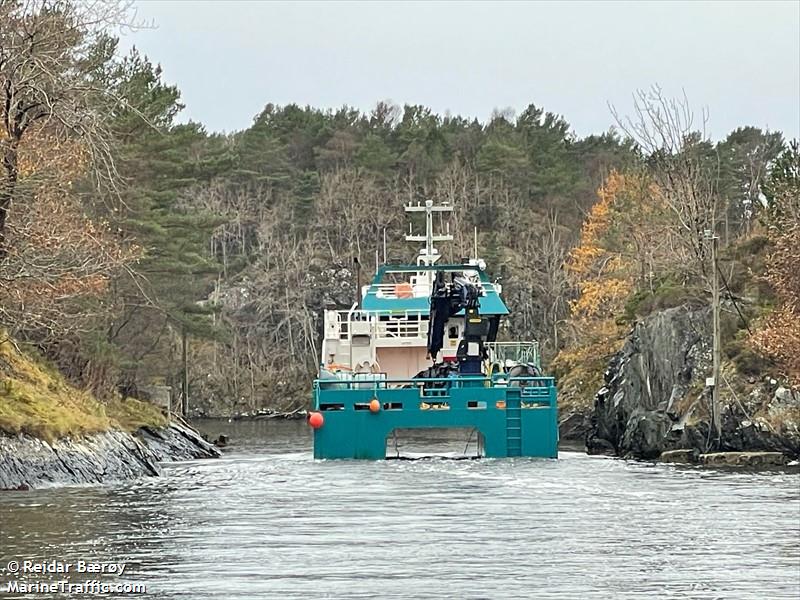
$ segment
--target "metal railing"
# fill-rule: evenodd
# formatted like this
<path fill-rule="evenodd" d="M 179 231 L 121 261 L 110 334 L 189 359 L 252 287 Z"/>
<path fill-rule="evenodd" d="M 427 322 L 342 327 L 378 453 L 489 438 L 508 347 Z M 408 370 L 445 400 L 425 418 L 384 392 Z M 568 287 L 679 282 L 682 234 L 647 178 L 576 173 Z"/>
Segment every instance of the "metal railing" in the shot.
<path fill-rule="evenodd" d="M 407 284 L 382 283 L 378 284 L 374 284 L 368 289 L 368 294 L 374 294 L 377 298 L 389 299 L 429 298 L 430 294 L 430 287 L 427 283 Z"/>
<path fill-rule="evenodd" d="M 350 340 L 353 335 L 367 335 L 376 340 L 395 339 L 426 339 L 428 332 L 428 320 L 422 318 L 421 312 L 407 311 L 400 313 L 389 311 L 344 310 L 342 311 L 326 311 L 325 320 L 326 337 L 342 340 Z"/>
<path fill-rule="evenodd" d="M 384 283 L 372 284 L 368 289 L 367 294 L 383 299 L 429 298 L 430 294 L 430 285 L 424 282 L 417 282 L 413 284 L 409 282 L 405 284 L 389 283 Z M 485 296 L 491 293 L 500 293 L 500 288 L 499 284 L 482 281 L 476 283 L 481 291 L 481 296 Z"/>
<path fill-rule="evenodd" d="M 504 363 L 508 360 L 517 363 L 530 363 L 540 367 L 540 361 L 539 344 L 535 341 L 511 341 L 509 342 L 487 342 L 485 345 L 489 351 L 492 361 Z"/>
<path fill-rule="evenodd" d="M 336 379 L 314 379 L 313 388 L 316 393 L 321 389 L 354 390 L 411 389 L 418 387 L 431 387 L 431 384 L 439 384 L 439 389 L 446 387 L 453 389 L 483 387 L 505 388 L 512 387 L 529 387 L 546 388 L 555 386 L 554 377 L 501 377 L 469 376 L 465 375 L 456 377 L 389 379 L 383 373 L 375 374 L 357 374 L 360 378 Z"/>
<path fill-rule="evenodd" d="M 410 338 L 420 338 L 427 339 L 428 329 L 428 320 L 414 320 L 410 321 L 402 320 L 389 320 L 387 321 L 377 321 L 375 325 L 375 334 L 377 339 Z"/>
<path fill-rule="evenodd" d="M 383 373 L 370 379 L 368 375 L 358 379 L 335 380 L 331 379 L 315 380 L 313 384 L 314 409 L 327 410 L 345 410 L 363 408 L 371 398 L 378 398 L 381 402 L 419 408 L 414 402 L 425 401 L 429 402 L 442 401 L 454 402 L 453 407 L 471 407 L 470 404 L 487 398 L 480 398 L 479 390 L 498 389 L 507 390 L 506 397 L 515 390 L 523 404 L 523 408 L 555 406 L 555 383 L 553 377 L 504 377 L 464 376 L 452 378 L 398 379 L 382 379 Z M 457 399 L 453 394 L 454 390 L 458 395 Z M 457 392 L 463 389 L 466 393 Z"/>

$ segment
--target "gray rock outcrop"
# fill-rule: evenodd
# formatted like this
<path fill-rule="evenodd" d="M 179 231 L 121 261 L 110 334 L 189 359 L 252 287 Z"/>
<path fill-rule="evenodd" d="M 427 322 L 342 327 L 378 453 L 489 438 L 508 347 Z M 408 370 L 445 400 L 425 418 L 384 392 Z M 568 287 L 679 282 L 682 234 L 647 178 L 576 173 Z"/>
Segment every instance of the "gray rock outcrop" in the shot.
<path fill-rule="evenodd" d="M 211 458 L 220 456 L 220 451 L 211 443 L 202 438 L 198 432 L 182 423 L 174 421 L 166 428 L 143 427 L 137 433 L 138 437 L 145 443 L 151 453 L 155 456 L 157 460 L 163 462 L 204 458 Z"/>
<path fill-rule="evenodd" d="M 765 419 L 755 419 L 753 415 L 794 406 L 795 394 L 789 389 L 780 387 L 771 394 L 758 393 L 757 387 L 751 397 L 732 400 L 726 385 L 722 409 L 722 435 L 718 444 L 711 439 L 708 419 L 709 392 L 705 387 L 705 376 L 710 373 L 711 354 L 710 309 L 682 306 L 655 313 L 635 325 L 621 351 L 614 356 L 604 375 L 605 384 L 596 395 L 586 440 L 587 452 L 655 460 L 665 452 L 678 449 L 693 449 L 701 453 L 712 451 L 775 451 L 791 456 L 800 455 L 800 431 L 790 422 L 779 432 Z"/>
<path fill-rule="evenodd" d="M 27 435 L 9 436 L 0 436 L 0 489 L 26 489 L 59 485 L 112 482 L 143 476 L 152 476 L 160 473 L 154 456 L 144 444 L 134 436 L 120 431 L 110 431 L 78 439 L 63 439 L 50 443 Z"/>
<path fill-rule="evenodd" d="M 692 404 L 686 406 L 687 393 L 694 382 L 698 381 L 705 366 L 710 360 L 710 349 L 708 343 L 708 310 L 695 311 L 687 307 L 677 307 L 657 313 L 635 325 L 624 347 L 612 360 L 604 375 L 605 385 L 596 395 L 586 447 L 590 453 L 607 453 L 644 458 L 657 458 L 668 447 L 667 438 L 681 428 L 696 407 Z"/>
<path fill-rule="evenodd" d="M 109 483 L 160 474 L 159 462 L 219 456 L 219 451 L 186 425 L 172 423 L 164 428 L 140 430 L 137 435 L 114 430 L 74 439 L 66 438 L 51 443 L 25 434 L 13 436 L 0 434 L 0 490 L 21 490 L 62 485 Z"/>

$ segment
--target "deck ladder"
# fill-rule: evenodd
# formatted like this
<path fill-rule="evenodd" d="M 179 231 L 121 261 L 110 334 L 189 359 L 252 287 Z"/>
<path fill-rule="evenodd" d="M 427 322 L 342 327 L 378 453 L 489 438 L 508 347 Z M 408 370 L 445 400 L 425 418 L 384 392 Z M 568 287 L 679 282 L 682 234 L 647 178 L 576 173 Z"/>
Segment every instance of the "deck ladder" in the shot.
<path fill-rule="evenodd" d="M 509 392 L 506 402 L 506 424 L 507 446 L 507 456 L 511 457 L 516 456 L 521 456 L 521 436 L 521 402 L 519 393 L 513 394 Z"/>

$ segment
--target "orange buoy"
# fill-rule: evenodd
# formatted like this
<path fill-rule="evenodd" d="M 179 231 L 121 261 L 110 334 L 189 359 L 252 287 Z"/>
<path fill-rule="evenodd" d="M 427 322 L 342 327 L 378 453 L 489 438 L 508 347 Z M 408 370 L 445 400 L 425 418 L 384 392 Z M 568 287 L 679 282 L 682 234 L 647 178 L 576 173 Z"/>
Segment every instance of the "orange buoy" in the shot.
<path fill-rule="evenodd" d="M 319 412 L 313 412 L 309 414 L 308 421 L 309 425 L 314 429 L 319 429 L 324 423 L 324 419 L 323 415 Z"/>
<path fill-rule="evenodd" d="M 369 408 L 370 412 L 375 413 L 379 412 L 381 407 L 380 402 L 376 399 L 372 399 L 369 404 Z"/>

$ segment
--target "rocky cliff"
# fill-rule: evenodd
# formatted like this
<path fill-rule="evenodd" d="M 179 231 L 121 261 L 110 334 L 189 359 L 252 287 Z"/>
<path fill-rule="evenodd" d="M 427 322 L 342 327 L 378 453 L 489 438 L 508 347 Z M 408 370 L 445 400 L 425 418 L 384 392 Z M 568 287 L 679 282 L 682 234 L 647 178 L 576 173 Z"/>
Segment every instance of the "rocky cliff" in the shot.
<path fill-rule="evenodd" d="M 50 442 L 24 434 L 12 435 L 0 434 L 0 490 L 20 490 L 60 485 L 108 483 L 146 476 L 160 475 L 159 462 L 219 456 L 219 451 L 188 426 L 174 422 L 165 427 L 140 429 L 136 434 L 115 430 L 88 435 L 75 439 L 65 438 Z"/>
<path fill-rule="evenodd" d="M 596 395 L 586 440 L 589 453 L 606 453 L 645 459 L 658 458 L 664 451 L 688 447 L 703 453 L 712 450 L 762 450 L 779 451 L 792 456 L 800 455 L 800 393 L 770 377 L 744 378 L 729 365 L 724 368 L 720 383 L 723 430 L 719 443 L 711 438 L 709 422 L 709 391 L 705 386 L 705 378 L 710 372 L 711 354 L 710 309 L 681 306 L 653 314 L 635 325 L 621 351 L 614 356 L 604 375 L 605 384 Z"/>

